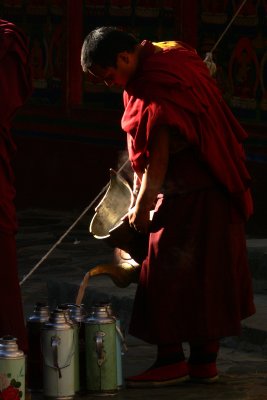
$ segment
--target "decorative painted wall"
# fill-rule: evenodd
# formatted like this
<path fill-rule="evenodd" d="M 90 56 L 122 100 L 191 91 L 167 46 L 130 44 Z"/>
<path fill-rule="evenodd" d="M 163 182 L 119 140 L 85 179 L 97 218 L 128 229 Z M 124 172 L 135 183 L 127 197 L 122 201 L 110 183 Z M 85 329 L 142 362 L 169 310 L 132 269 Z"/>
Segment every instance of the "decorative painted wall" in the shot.
<path fill-rule="evenodd" d="M 45 105 L 52 104 L 60 104 L 64 101 L 65 93 L 65 86 L 66 74 L 65 70 L 66 60 L 66 21 L 65 17 L 66 13 L 66 1 L 62 0 L 52 0 L 48 1 L 36 0 L 4 0 L 0 9 L 1 15 L 5 18 L 15 23 L 22 28 L 29 38 L 31 55 L 31 62 L 33 74 L 33 80 L 34 92 L 30 102 L 33 104 Z"/>
<path fill-rule="evenodd" d="M 232 25 L 218 46 L 214 54 L 218 69 L 217 78 L 221 89 L 226 99 L 237 117 L 244 122 L 255 125 L 266 125 L 267 121 L 267 5 L 267 0 L 248 0 L 242 9 Z M 202 0 L 199 14 L 199 50 L 203 55 L 207 51 L 209 51 L 219 38 L 242 2 L 241 0 L 231 0 L 217 1 Z"/>

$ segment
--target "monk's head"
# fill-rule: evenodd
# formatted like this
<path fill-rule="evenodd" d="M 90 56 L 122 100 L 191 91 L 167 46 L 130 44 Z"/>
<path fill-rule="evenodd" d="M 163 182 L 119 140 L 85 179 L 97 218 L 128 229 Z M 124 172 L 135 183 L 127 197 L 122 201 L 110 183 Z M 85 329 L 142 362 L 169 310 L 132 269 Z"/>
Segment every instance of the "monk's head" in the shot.
<path fill-rule="evenodd" d="M 124 87 L 134 74 L 136 70 L 138 62 L 139 44 L 136 38 L 129 33 L 120 30 L 114 27 L 100 27 L 90 32 L 85 39 L 82 47 L 81 56 L 81 63 L 83 71 L 104 82 L 109 86 L 114 85 Z"/>

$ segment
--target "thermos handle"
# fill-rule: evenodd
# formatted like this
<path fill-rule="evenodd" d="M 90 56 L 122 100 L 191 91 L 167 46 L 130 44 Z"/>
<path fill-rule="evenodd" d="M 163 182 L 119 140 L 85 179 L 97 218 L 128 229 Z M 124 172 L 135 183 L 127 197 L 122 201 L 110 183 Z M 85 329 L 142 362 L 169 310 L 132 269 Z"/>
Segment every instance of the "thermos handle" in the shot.
<path fill-rule="evenodd" d="M 124 351 L 125 352 L 129 351 L 128 350 L 127 344 L 126 343 L 125 338 L 119 326 L 117 324 L 116 326 L 116 330 L 118 335 L 119 335 Z"/>
<path fill-rule="evenodd" d="M 62 378 L 61 370 L 58 364 L 58 347 L 60 344 L 60 338 L 56 336 L 53 336 L 51 339 L 51 343 L 53 358 L 53 366 L 58 370 L 59 378 Z"/>
<path fill-rule="evenodd" d="M 61 366 L 59 366 L 58 359 L 58 347 L 60 344 L 61 339 L 57 336 L 53 336 L 50 338 L 51 342 L 52 351 L 53 365 L 51 365 L 47 358 L 43 348 L 43 342 L 41 342 L 41 349 L 43 356 L 44 362 L 46 366 L 57 369 L 59 373 L 59 378 L 61 378 L 62 377 L 61 370 L 68 367 L 71 363 L 71 361 L 75 351 L 75 347 L 74 334 L 73 332 L 72 346 L 70 352 L 66 361 L 65 365 Z"/>
<path fill-rule="evenodd" d="M 105 335 L 105 333 L 101 331 L 97 331 L 95 335 L 96 348 L 96 352 L 98 357 L 97 363 L 100 368 L 105 360 L 104 342 L 103 339 Z"/>

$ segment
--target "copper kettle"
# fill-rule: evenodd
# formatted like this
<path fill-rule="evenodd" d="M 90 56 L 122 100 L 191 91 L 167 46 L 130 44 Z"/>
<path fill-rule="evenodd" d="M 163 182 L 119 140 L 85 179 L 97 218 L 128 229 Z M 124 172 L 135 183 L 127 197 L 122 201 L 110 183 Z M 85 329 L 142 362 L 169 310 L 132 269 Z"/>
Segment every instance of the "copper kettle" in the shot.
<path fill-rule="evenodd" d="M 94 276 L 102 274 L 109 275 L 116 285 L 120 287 L 126 287 L 132 282 L 138 282 L 138 279 L 141 265 L 147 254 L 148 246 L 148 235 L 139 233 L 130 227 L 127 216 L 128 211 L 132 206 L 134 202 L 134 197 L 130 186 L 127 181 L 112 169 L 110 169 L 110 182 L 107 190 L 104 196 L 95 209 L 95 213 L 89 225 L 89 232 L 97 239 L 103 240 L 109 245 L 115 249 L 114 256 L 114 264 L 102 264 L 92 268 L 89 272 L 90 276 Z"/>

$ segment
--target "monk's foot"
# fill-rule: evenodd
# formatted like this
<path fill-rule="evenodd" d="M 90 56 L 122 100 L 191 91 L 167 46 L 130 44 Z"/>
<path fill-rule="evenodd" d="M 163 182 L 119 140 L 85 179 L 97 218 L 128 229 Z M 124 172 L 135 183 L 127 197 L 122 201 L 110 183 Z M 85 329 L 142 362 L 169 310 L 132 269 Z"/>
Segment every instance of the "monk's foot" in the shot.
<path fill-rule="evenodd" d="M 138 375 L 129 377 L 125 379 L 126 383 L 126 386 L 131 388 L 158 387 L 171 386 L 179 384 L 185 382 L 189 380 L 189 375 L 187 363 L 185 361 L 181 361 L 170 365 L 165 365 L 157 367 L 152 367 L 144 372 Z"/>
<path fill-rule="evenodd" d="M 211 363 L 199 364 L 189 364 L 189 369 L 190 381 L 196 383 L 204 383 L 206 384 L 213 383 L 217 382 L 219 378 L 217 369 L 216 362 L 209 362 Z"/>

